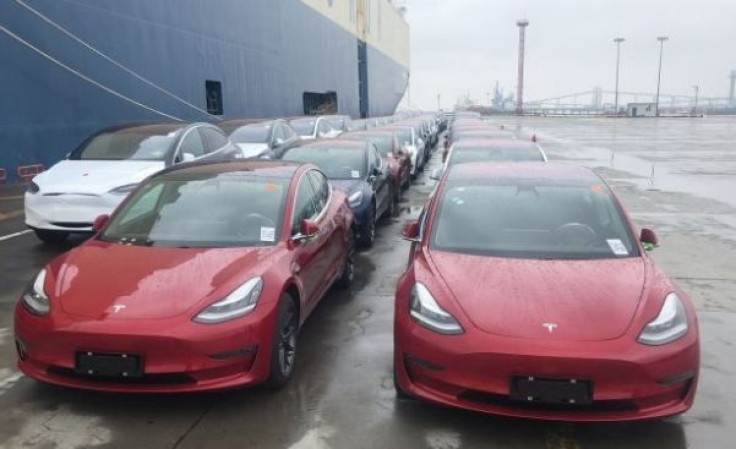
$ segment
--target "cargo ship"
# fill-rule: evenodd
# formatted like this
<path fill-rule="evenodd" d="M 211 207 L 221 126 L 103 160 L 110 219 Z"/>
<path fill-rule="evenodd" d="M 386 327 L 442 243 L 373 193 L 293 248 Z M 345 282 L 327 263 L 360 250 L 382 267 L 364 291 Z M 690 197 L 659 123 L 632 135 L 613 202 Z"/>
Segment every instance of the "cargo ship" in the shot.
<path fill-rule="evenodd" d="M 391 115 L 403 96 L 409 81 L 409 28 L 402 11 L 391 0 L 0 0 L 0 184 L 25 180 L 64 157 L 87 136 L 101 128 L 118 123 L 145 121 L 219 121 L 226 118 L 291 116 L 322 113 L 337 113 L 360 117 Z"/>

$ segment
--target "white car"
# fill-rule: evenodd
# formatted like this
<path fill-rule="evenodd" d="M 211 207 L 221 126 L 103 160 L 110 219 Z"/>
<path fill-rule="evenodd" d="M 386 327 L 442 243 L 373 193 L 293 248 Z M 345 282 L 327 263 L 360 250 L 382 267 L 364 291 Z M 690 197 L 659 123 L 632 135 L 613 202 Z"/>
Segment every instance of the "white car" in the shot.
<path fill-rule="evenodd" d="M 147 177 L 173 164 L 192 161 L 243 158 L 241 150 L 229 141 L 225 133 L 214 125 L 203 123 L 154 124 L 114 126 L 101 131 L 90 137 L 64 159 L 33 179 L 25 195 L 25 218 L 27 226 L 43 241 L 49 243 L 61 243 L 72 233 L 90 232 L 94 221 L 98 216 L 111 213 L 139 183 Z"/>
<path fill-rule="evenodd" d="M 219 126 L 228 134 L 231 141 L 240 147 L 245 158 L 276 159 L 298 142 L 300 138 L 290 125 L 283 119 L 266 120 L 262 119 L 237 119 L 220 123 Z"/>
<path fill-rule="evenodd" d="M 291 120 L 289 123 L 292 127 L 303 140 L 311 140 L 319 138 L 334 138 L 343 132 L 334 127 L 329 120 L 323 117 L 305 117 Z"/>

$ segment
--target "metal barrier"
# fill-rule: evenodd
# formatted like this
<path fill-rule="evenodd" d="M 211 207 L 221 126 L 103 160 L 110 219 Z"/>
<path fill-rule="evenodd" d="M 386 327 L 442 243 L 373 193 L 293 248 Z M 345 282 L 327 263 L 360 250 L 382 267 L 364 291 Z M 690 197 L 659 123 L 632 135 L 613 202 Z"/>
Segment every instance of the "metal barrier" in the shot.
<path fill-rule="evenodd" d="M 33 164 L 29 165 L 19 166 L 17 170 L 18 177 L 24 182 L 29 182 L 37 175 L 44 171 L 45 169 L 43 164 Z"/>

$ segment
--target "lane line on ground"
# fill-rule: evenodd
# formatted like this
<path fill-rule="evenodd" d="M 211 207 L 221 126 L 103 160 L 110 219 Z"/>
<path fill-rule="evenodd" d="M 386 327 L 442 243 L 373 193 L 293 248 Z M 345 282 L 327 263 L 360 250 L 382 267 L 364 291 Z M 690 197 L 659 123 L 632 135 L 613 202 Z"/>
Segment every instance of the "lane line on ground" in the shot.
<path fill-rule="evenodd" d="M 6 235 L 2 236 L 0 236 L 0 242 L 12 239 L 13 238 L 27 234 L 33 232 L 33 231 L 29 229 L 30 230 L 26 230 Z"/>

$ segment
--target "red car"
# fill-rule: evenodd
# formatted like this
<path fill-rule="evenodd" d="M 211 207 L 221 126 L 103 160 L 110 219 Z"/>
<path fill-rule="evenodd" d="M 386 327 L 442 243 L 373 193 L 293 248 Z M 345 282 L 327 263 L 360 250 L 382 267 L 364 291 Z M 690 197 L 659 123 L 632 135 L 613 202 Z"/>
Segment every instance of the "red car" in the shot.
<path fill-rule="evenodd" d="M 293 373 L 298 331 L 332 284 L 349 285 L 353 276 L 353 216 L 344 194 L 332 189 L 326 177 L 315 166 L 263 161 L 185 165 L 160 172 L 142 183 L 110 218 L 103 216 L 95 221 L 96 236 L 47 265 L 22 295 L 15 312 L 15 331 L 20 370 L 36 380 L 69 387 L 122 392 L 177 392 L 225 389 L 264 382 L 273 387 L 283 386 Z"/>
<path fill-rule="evenodd" d="M 409 188 L 411 181 L 411 171 L 412 167 L 411 160 L 408 154 L 402 149 L 397 136 L 395 132 L 387 130 L 374 129 L 376 130 L 363 131 L 347 133 L 340 136 L 341 139 L 358 140 L 370 140 L 375 144 L 385 162 L 389 165 L 393 181 L 393 185 L 402 187 L 395 189 L 394 193 L 396 202 L 400 199 L 401 193 L 401 188 Z"/>
<path fill-rule="evenodd" d="M 398 397 L 415 397 L 442 404 L 493 414 L 553 420 L 588 421 L 614 421 L 664 417 L 685 412 L 693 404 L 699 372 L 699 337 L 695 309 L 689 297 L 657 268 L 645 251 L 657 245 L 656 234 L 645 228 L 636 240 L 634 228 L 614 194 L 598 176 L 585 168 L 557 164 L 484 162 L 455 165 L 445 173 L 419 221 L 408 225 L 403 235 L 414 242 L 408 268 L 399 281 L 395 300 L 395 381 Z"/>

